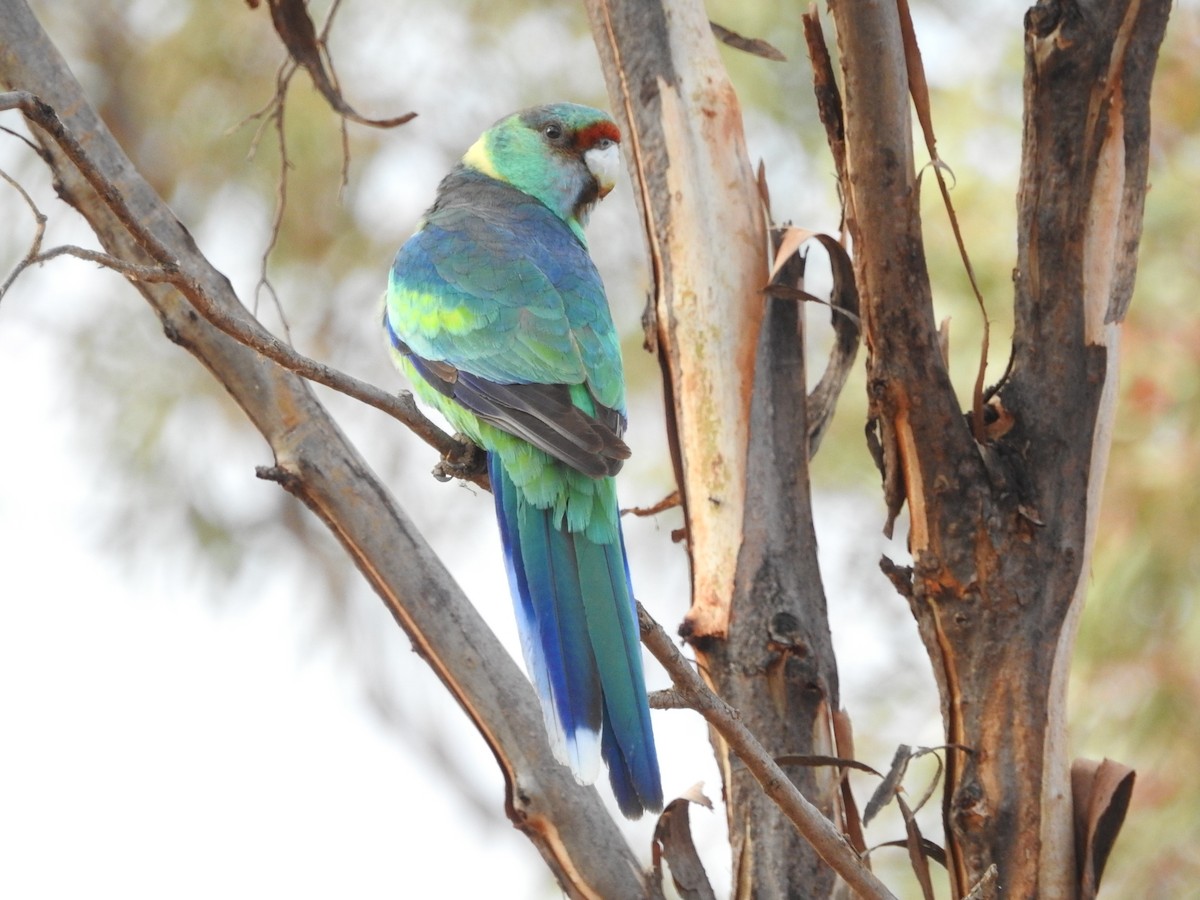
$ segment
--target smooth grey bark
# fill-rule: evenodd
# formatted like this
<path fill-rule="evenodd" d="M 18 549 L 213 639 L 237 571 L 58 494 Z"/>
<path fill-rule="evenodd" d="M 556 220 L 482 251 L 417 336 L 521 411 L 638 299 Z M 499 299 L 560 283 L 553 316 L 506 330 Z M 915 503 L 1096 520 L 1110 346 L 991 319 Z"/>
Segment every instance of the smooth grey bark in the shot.
<path fill-rule="evenodd" d="M 77 140 L 75 164 L 45 129 L 29 125 L 45 150 L 61 196 L 85 217 L 108 252 L 122 260 L 178 271 L 177 284 L 133 282 L 161 319 L 166 336 L 196 357 L 231 394 L 269 445 L 275 463 L 260 472 L 300 498 L 329 528 L 491 747 L 507 780 L 507 815 L 533 842 L 570 896 L 635 897 L 651 893 L 637 862 L 593 789 L 579 787 L 567 770 L 555 762 L 545 739 L 541 713 L 530 685 L 393 498 L 345 438 L 303 380 L 213 326 L 196 310 L 212 306 L 244 327 L 269 338 L 238 300 L 226 278 L 201 255 L 188 233 L 140 175 L 100 121 L 64 61 L 26 5 L 18 0 L 0 0 L 0 83 L 10 90 L 30 92 L 57 114 L 68 134 Z"/>

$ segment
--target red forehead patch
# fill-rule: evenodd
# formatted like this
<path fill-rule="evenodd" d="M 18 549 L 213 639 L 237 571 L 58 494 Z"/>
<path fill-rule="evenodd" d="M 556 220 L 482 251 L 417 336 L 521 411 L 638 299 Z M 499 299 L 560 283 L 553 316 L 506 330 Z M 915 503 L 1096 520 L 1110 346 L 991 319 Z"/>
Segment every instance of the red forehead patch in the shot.
<path fill-rule="evenodd" d="M 576 138 L 576 145 L 585 149 L 592 147 L 600 140 L 606 138 L 615 142 L 620 143 L 621 135 L 619 128 L 612 122 L 607 120 L 603 120 L 587 126 L 579 131 Z"/>

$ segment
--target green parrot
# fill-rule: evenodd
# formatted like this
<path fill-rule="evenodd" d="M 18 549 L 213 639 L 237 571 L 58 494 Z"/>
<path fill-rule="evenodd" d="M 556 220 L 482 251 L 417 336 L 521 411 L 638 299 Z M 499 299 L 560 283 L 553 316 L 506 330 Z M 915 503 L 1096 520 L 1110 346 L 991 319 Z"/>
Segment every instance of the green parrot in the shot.
<path fill-rule="evenodd" d="M 594 781 L 603 757 L 620 810 L 631 819 L 662 808 L 662 789 L 645 688 L 636 612 L 619 519 L 614 478 L 630 452 L 622 437 L 626 424 L 622 359 L 602 281 L 588 252 L 583 228 L 594 205 L 612 189 L 619 169 L 619 129 L 606 113 L 579 104 L 557 103 L 516 112 L 487 129 L 440 184 L 434 203 L 397 255 L 390 273 L 384 320 L 394 361 L 412 382 L 416 393 L 485 451 L 526 664 L 538 692 L 555 755 L 585 784 Z"/>

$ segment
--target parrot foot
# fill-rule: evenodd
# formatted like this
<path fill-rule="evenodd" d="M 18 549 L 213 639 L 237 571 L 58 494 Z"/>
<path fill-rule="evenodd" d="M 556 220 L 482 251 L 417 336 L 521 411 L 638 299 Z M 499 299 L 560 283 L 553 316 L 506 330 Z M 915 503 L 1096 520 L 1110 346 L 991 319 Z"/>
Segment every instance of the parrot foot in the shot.
<path fill-rule="evenodd" d="M 487 463 L 486 452 L 474 443 L 465 435 L 459 433 L 454 436 L 459 447 L 445 455 L 432 470 L 433 477 L 439 481 L 444 482 L 455 480 L 471 480 L 487 471 Z"/>

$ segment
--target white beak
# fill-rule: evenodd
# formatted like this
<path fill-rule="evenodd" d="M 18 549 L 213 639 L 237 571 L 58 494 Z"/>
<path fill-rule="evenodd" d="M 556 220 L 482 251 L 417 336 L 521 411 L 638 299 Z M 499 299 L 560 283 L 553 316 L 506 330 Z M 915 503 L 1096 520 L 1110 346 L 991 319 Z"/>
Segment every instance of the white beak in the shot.
<path fill-rule="evenodd" d="M 603 198 L 612 190 L 616 183 L 620 168 L 620 156 L 618 144 L 612 141 L 602 141 L 583 154 L 584 163 L 597 181 L 599 188 L 599 196 Z"/>

